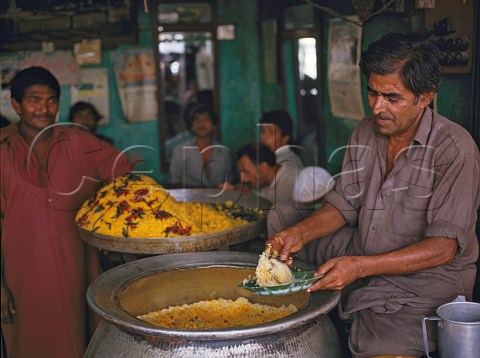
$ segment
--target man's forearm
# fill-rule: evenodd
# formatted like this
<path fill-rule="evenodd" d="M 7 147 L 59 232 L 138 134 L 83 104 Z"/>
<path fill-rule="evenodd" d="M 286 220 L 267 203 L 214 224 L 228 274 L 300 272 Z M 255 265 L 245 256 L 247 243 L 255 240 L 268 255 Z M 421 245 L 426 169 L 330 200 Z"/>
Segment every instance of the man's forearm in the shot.
<path fill-rule="evenodd" d="M 302 237 L 302 242 L 305 244 L 321 237 L 326 236 L 335 232 L 344 226 L 345 226 L 346 222 L 344 218 L 338 210 L 332 205 L 327 203 L 317 210 L 310 216 L 298 224 L 294 225 L 294 228 L 300 230 Z"/>
<path fill-rule="evenodd" d="M 385 254 L 359 257 L 361 264 L 361 277 L 380 275 L 390 275 L 407 274 L 442 265 L 451 262 L 454 258 L 458 246 L 456 240 L 442 237 L 431 237 L 409 246 Z"/>

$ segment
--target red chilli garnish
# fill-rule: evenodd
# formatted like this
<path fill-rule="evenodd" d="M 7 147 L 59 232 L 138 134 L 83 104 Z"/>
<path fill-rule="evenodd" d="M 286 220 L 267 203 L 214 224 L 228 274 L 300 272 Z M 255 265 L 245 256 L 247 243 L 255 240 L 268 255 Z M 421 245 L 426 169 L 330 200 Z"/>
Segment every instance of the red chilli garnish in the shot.
<path fill-rule="evenodd" d="M 135 197 L 134 199 L 134 202 L 138 202 L 142 200 L 149 192 L 149 190 L 145 188 L 143 188 L 138 190 L 137 189 L 134 193 Z"/>
<path fill-rule="evenodd" d="M 117 188 L 119 189 L 115 189 L 115 193 L 116 197 L 124 196 L 128 195 L 130 191 L 128 189 L 122 188 Z"/>
<path fill-rule="evenodd" d="M 156 219 L 162 220 L 168 218 L 173 216 L 169 213 L 165 211 L 161 210 L 155 210 L 154 213 Z"/>
<path fill-rule="evenodd" d="M 169 227 L 165 230 L 165 234 L 173 233 L 179 235 L 189 235 L 192 229 L 192 227 L 191 226 L 183 227 L 184 226 L 180 223 L 182 222 L 177 221 L 175 224 Z"/>

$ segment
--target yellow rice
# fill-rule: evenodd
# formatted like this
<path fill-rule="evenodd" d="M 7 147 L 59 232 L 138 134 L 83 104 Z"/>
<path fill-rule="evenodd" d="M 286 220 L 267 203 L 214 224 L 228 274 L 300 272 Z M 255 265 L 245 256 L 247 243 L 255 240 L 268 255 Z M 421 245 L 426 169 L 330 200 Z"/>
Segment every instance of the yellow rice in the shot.
<path fill-rule="evenodd" d="M 143 315 L 136 317 L 154 325 L 166 328 L 198 330 L 224 328 L 247 326 L 252 326 L 279 319 L 297 311 L 296 306 L 292 305 L 276 307 L 271 305 L 251 303 L 249 300 L 243 297 L 239 297 L 236 301 L 221 298 L 213 300 L 201 301 L 192 304 L 177 306 L 173 306 Z"/>
<path fill-rule="evenodd" d="M 137 238 L 155 238 L 189 236 L 223 231 L 246 225 L 249 221 L 230 215 L 229 210 L 222 210 L 208 203 L 181 202 L 174 199 L 163 187 L 148 176 L 130 174 L 118 178 L 111 183 L 101 188 L 94 196 L 87 200 L 77 214 L 76 219 L 78 226 L 88 231 L 99 233 L 109 236 Z M 234 209 L 231 203 L 227 203 L 227 207 Z"/>

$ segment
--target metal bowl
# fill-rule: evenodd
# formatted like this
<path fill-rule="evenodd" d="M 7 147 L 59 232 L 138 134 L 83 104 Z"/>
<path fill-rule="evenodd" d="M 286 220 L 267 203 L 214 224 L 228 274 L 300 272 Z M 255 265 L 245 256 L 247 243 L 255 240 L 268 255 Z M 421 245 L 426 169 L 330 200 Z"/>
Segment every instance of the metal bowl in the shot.
<path fill-rule="evenodd" d="M 104 235 L 79 228 L 80 236 L 89 244 L 95 247 L 109 251 L 136 254 L 160 254 L 203 251 L 216 249 L 244 242 L 266 233 L 266 218 L 261 218 L 244 226 L 230 230 L 192 236 L 155 238 L 130 238 Z M 177 201 L 186 202 L 223 203 L 230 201 L 244 208 L 258 208 L 266 211 L 272 206 L 270 202 L 249 192 L 220 191 L 216 189 L 173 189 L 168 191 Z"/>
<path fill-rule="evenodd" d="M 340 291 L 317 291 L 310 293 L 303 291 L 281 296 L 258 296 L 237 286 L 248 274 L 253 274 L 258 261 L 258 255 L 250 252 L 212 252 L 184 253 L 149 257 L 122 265 L 105 272 L 90 285 L 87 294 L 88 305 L 103 319 L 87 349 L 86 358 L 118 357 L 123 356 L 143 358 L 163 357 L 170 358 L 197 357 L 254 358 L 275 357 L 294 358 L 317 357 L 334 358 L 342 356 L 336 331 L 327 313 L 335 307 L 340 297 Z M 278 306 L 292 304 L 299 308 L 297 312 L 280 319 L 257 325 L 217 329 L 191 330 L 158 327 L 136 318 L 136 316 L 168 307 L 221 298 L 234 300 L 243 296 L 252 302 Z M 312 271 L 315 267 L 299 261 L 298 268 Z"/>

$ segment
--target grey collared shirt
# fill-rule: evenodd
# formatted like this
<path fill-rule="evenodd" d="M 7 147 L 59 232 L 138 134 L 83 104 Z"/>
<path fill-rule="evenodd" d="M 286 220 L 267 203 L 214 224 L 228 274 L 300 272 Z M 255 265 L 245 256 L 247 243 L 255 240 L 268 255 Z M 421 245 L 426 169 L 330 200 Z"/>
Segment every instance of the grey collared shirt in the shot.
<path fill-rule="evenodd" d="M 480 157 L 477 146 L 468 132 L 460 126 L 427 108 L 411 145 L 399 156 L 391 173 L 385 179 L 387 137 L 377 132 L 374 117 L 365 118 L 356 128 L 345 151 L 342 173 L 338 175 L 336 188 L 326 196 L 326 201 L 331 203 L 342 213 L 348 225 L 357 228 L 352 244 L 353 255 L 371 255 L 389 252 L 412 244 L 426 237 L 445 237 L 457 240 L 459 248 L 453 262 L 408 275 L 382 276 L 374 280 L 381 285 L 386 284 L 385 288 L 376 288 L 380 296 L 390 290 L 392 285 L 405 291 L 410 305 L 421 302 L 438 303 L 460 294 L 471 296 L 476 271 L 475 264 L 478 257 L 478 242 L 475 232 L 478 208 L 480 204 Z M 357 292 L 356 298 L 374 302 L 379 296 Z"/>

